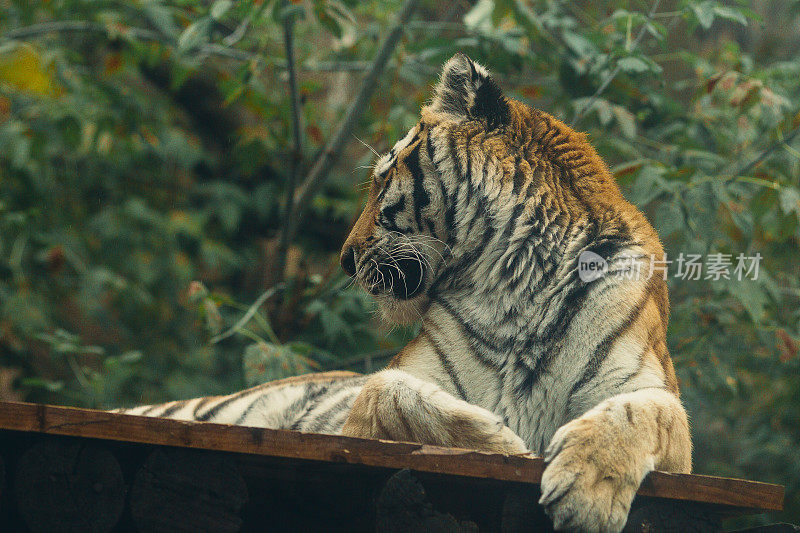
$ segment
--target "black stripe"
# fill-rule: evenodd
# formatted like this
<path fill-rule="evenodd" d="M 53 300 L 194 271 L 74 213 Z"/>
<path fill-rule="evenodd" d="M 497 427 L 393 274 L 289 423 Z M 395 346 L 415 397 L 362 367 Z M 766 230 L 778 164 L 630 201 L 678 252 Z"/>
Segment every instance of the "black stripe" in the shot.
<path fill-rule="evenodd" d="M 404 161 L 412 176 L 413 180 L 413 188 L 414 214 L 417 225 L 420 232 L 424 231 L 422 220 L 422 210 L 430 204 L 430 196 L 424 187 L 424 175 L 420 163 L 420 144 L 418 143 L 409 154 Z"/>
<path fill-rule="evenodd" d="M 437 341 L 427 331 L 423 329 L 420 335 L 424 335 L 428 339 L 436 354 L 442 366 L 448 375 L 450 380 L 453 384 L 460 398 L 467 401 L 467 396 L 463 387 L 458 377 L 453 364 L 442 350 Z"/>
<path fill-rule="evenodd" d="M 433 297 L 439 290 L 443 286 L 452 286 L 457 274 L 476 262 L 483 253 L 486 247 L 496 232 L 491 223 L 493 219 L 491 214 L 487 212 L 485 216 L 487 219 L 487 226 L 484 231 L 481 242 L 457 261 L 451 264 L 441 271 L 436 279 L 431 285 L 428 290 L 429 296 Z M 485 196 L 481 192 L 479 203 L 479 207 L 486 204 Z"/>
<path fill-rule="evenodd" d="M 521 214 L 525 208 L 525 202 L 515 204 L 512 213 L 504 230 L 502 236 L 502 241 L 507 241 L 511 236 L 518 223 Z"/>
<path fill-rule="evenodd" d="M 393 180 L 394 174 L 391 174 L 386 180 L 384 184 L 383 188 L 378 195 L 377 202 L 381 202 L 387 193 L 390 186 Z M 389 168 L 386 172 L 388 172 L 393 168 Z"/>
<path fill-rule="evenodd" d="M 397 214 L 405 208 L 406 198 L 405 194 L 402 194 L 395 204 L 381 209 L 380 216 L 380 222 L 385 228 L 391 231 L 397 231 L 402 232 L 396 222 Z"/>
<path fill-rule="evenodd" d="M 588 383 L 595 378 L 603 362 L 607 357 L 612 346 L 619 336 L 626 331 L 642 312 L 647 303 L 651 297 L 652 279 L 656 279 L 658 276 L 653 276 L 647 285 L 642 296 L 636 304 L 617 327 L 610 333 L 603 338 L 586 364 L 583 372 L 580 378 L 573 385 L 568 396 L 571 398 Z"/>
<path fill-rule="evenodd" d="M 564 293 L 561 291 L 566 291 L 566 295 L 558 302 L 559 308 L 558 314 L 547 324 L 542 332 L 538 336 L 543 339 L 560 339 L 569 327 L 575 315 L 581 310 L 591 288 L 593 288 L 592 283 L 587 283 L 580 280 L 577 273 L 577 268 L 570 271 L 568 285 L 548 300 L 542 313 L 543 317 L 549 315 L 549 307 L 554 304 L 557 300 L 556 296 Z"/>
<path fill-rule="evenodd" d="M 149 407 L 144 410 L 140 413 L 139 412 L 138 416 L 146 416 L 153 412 L 155 410 L 163 406 L 165 404 L 157 404 Z"/>
<path fill-rule="evenodd" d="M 435 229 L 435 225 L 432 219 L 428 218 L 425 219 L 429 232 L 432 236 L 437 237 Z"/>
<path fill-rule="evenodd" d="M 442 200 L 445 205 L 445 226 L 447 235 L 446 240 L 448 244 L 448 247 L 454 243 L 455 225 L 455 199 L 450 198 L 446 189 L 444 182 L 440 182 L 440 187 L 442 196 Z"/>
<path fill-rule="evenodd" d="M 502 351 L 509 343 L 515 340 L 513 337 L 505 340 L 494 339 L 490 339 L 477 331 L 475 327 L 465 320 L 449 303 L 442 299 L 436 298 L 434 301 L 443 307 L 470 337 L 477 340 L 492 351 L 497 352 Z M 501 371 L 503 366 L 495 361 L 482 356 L 482 352 L 478 350 L 474 352 L 475 357 L 483 364 L 495 371 Z"/>
<path fill-rule="evenodd" d="M 243 411 L 234 423 L 234 424 L 238 425 L 243 423 L 246 418 L 257 404 L 263 399 L 263 395 L 259 395 L 252 399 L 250 403 Z"/>
<path fill-rule="evenodd" d="M 450 197 L 443 180 L 440 184 L 441 201 L 443 205 L 444 217 L 446 236 L 446 240 L 448 244 L 454 243 L 455 221 L 455 202 Z M 441 177 L 441 173 L 436 159 L 435 148 L 432 141 L 432 130 L 429 130 L 426 141 L 427 147 L 427 153 L 435 172 Z"/>
<path fill-rule="evenodd" d="M 477 194 L 479 194 L 478 203 L 473 213 L 465 234 L 469 235 L 472 231 L 476 221 L 485 219 L 487 226 L 491 226 L 491 221 L 493 221 L 493 214 L 489 212 L 487 208 L 488 202 L 484 188 L 479 185 Z M 484 163 L 481 171 L 484 178 L 488 175 L 489 158 L 488 156 L 484 158 Z M 468 199 L 471 199 L 471 193 L 469 188 L 468 191 Z M 468 182 L 470 187 L 472 186 L 471 179 Z M 470 167 L 470 174 L 471 172 L 471 165 Z"/>
<path fill-rule="evenodd" d="M 467 166 L 464 172 L 463 181 L 467 187 L 466 205 L 470 204 L 474 193 L 473 178 L 473 161 L 470 155 L 470 144 L 473 137 L 467 136 L 464 148 L 463 150 L 466 156 Z M 457 157 L 458 149 L 454 142 L 451 146 L 451 151 L 452 149 L 455 157 Z M 485 167 L 484 169 L 483 177 L 486 177 Z M 484 161 L 488 161 L 488 157 L 486 157 Z"/>
<path fill-rule="evenodd" d="M 524 182 L 525 175 L 522 171 L 520 164 L 521 160 L 521 157 L 518 153 L 515 159 L 515 167 L 512 184 L 513 183 L 512 191 L 515 197 L 518 195 L 521 189 Z"/>
<path fill-rule="evenodd" d="M 561 301 L 558 315 L 548 323 L 543 331 L 535 335 L 531 335 L 525 343 L 522 352 L 529 352 L 535 345 L 540 344 L 544 346 L 544 351 L 533 361 L 529 371 L 522 383 L 517 387 L 516 394 L 522 395 L 534 388 L 543 374 L 549 372 L 556 355 L 560 353 L 562 340 L 577 313 L 582 309 L 590 291 L 594 286 L 590 283 L 585 283 L 577 279 L 577 275 L 574 271 L 571 275 L 573 279 L 567 294 Z M 555 297 L 549 299 L 541 316 L 547 316 L 549 306 L 555 301 Z"/>
<path fill-rule="evenodd" d="M 216 397 L 210 396 L 208 397 L 202 398 L 198 403 L 193 410 L 192 415 L 192 417 L 196 419 L 198 415 L 200 409 L 215 398 Z"/>
<path fill-rule="evenodd" d="M 623 249 L 633 245 L 629 236 L 627 235 L 613 234 L 599 237 L 587 250 L 591 251 L 599 255 L 608 261 Z"/>
<path fill-rule="evenodd" d="M 314 386 L 307 389 L 302 399 L 304 406 L 304 411 L 295 421 L 290 427 L 291 430 L 299 430 L 306 419 L 319 404 L 319 403 L 325 399 L 323 395 L 329 390 L 331 383 L 326 383 L 322 384 L 314 384 Z"/>
<path fill-rule="evenodd" d="M 583 282 L 578 275 L 578 264 L 579 254 L 572 258 L 566 258 L 574 263 L 569 267 L 569 275 L 558 284 L 563 288 L 556 291 L 544 304 L 541 315 L 543 317 L 548 317 L 551 305 L 559 305 L 558 315 L 548 323 L 543 331 L 538 334 L 539 339 L 547 339 L 551 341 L 559 340 L 569 326 L 576 313 L 582 308 L 592 284 Z M 590 233 L 586 240 L 591 242 L 596 238 L 598 231 L 596 225 L 592 224 L 585 229 Z M 566 295 L 559 299 L 566 289 Z"/>
<path fill-rule="evenodd" d="M 463 174 L 461 170 L 460 161 L 457 155 L 455 143 L 455 138 L 451 131 L 448 131 L 448 135 L 450 152 L 450 157 L 452 161 L 452 165 L 456 178 L 456 182 L 453 189 L 453 195 L 448 209 L 452 210 L 451 220 L 454 220 L 456 205 L 458 201 L 458 191 L 464 181 Z M 456 239 L 455 230 L 455 224 L 452 225 L 453 230 L 448 236 L 448 244 L 453 245 Z M 471 184 L 467 184 L 468 188 Z"/>
<path fill-rule="evenodd" d="M 259 389 L 252 388 L 250 389 L 246 389 L 230 396 L 214 405 L 204 413 L 196 417 L 196 420 L 201 421 L 208 421 L 218 414 L 221 410 L 233 402 L 250 394 L 254 394 L 262 391 Z"/>
<path fill-rule="evenodd" d="M 345 396 L 326 410 L 315 415 L 316 418 L 313 423 L 305 429 L 310 432 L 318 432 L 322 429 L 343 410 L 347 408 L 353 397 L 358 393 L 354 391 Z"/>
<path fill-rule="evenodd" d="M 523 241 L 515 243 L 514 250 L 507 261 L 501 267 L 500 277 L 511 283 L 507 289 L 514 290 L 524 277 L 512 278 L 513 273 L 517 270 L 521 262 L 526 262 L 526 268 L 538 271 L 540 275 L 539 284 L 548 283 L 556 267 L 556 261 L 552 261 L 552 254 L 547 254 L 551 261 L 546 261 L 540 252 L 544 251 L 538 242 L 542 239 L 547 239 L 552 243 L 558 239 L 546 235 L 563 228 L 555 228 L 557 222 L 551 222 L 547 227 L 542 227 L 544 221 L 549 219 L 547 212 L 541 202 L 535 205 L 531 214 L 522 221 L 522 211 L 526 207 L 526 203 L 516 204 L 523 207 L 518 214 L 515 206 L 514 214 L 517 218 L 517 225 L 513 227 L 507 227 L 505 238 L 508 239 L 518 228 L 522 227 L 521 231 L 528 231 Z M 526 253 L 531 252 L 529 257 Z"/>
<path fill-rule="evenodd" d="M 431 136 L 433 132 L 432 130 L 428 130 L 427 134 L 426 143 L 426 148 L 428 157 L 434 167 L 438 166 L 435 159 L 435 148 L 434 148 Z"/>
<path fill-rule="evenodd" d="M 609 390 L 616 390 L 620 387 L 628 382 L 642 371 L 641 361 L 636 369 L 625 374 L 624 376 L 618 377 L 608 386 Z M 617 368 L 612 371 L 606 372 L 601 380 L 594 380 L 591 389 L 595 389 L 610 380 L 610 376 L 616 373 L 618 371 L 623 369 Z M 568 404 L 567 413 L 569 413 L 571 408 L 571 400 Z"/>
<path fill-rule="evenodd" d="M 466 193 L 466 197 L 464 203 L 464 214 L 466 214 L 468 205 L 471 205 L 473 193 L 472 174 L 472 162 L 467 149 L 467 165 L 466 174 L 462 171 L 460 158 L 458 155 L 458 149 L 455 136 L 451 132 L 448 137 L 449 143 L 450 156 L 456 176 L 456 180 L 454 198 L 454 205 L 458 200 L 458 192 L 460 188 L 465 187 Z M 465 235 L 468 235 L 478 215 L 478 208 L 470 219 Z"/>
<path fill-rule="evenodd" d="M 188 400 L 179 401 L 175 402 L 158 415 L 158 417 L 168 417 L 179 410 L 187 404 Z"/>

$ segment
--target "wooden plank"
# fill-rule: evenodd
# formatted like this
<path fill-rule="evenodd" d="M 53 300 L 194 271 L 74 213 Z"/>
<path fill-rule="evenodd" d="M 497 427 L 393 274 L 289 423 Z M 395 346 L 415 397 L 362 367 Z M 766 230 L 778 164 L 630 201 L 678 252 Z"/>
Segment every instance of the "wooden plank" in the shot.
<path fill-rule="evenodd" d="M 230 452 L 256 455 L 393 468 L 409 468 L 417 471 L 534 484 L 540 483 L 544 465 L 542 458 L 530 456 L 506 456 L 461 449 L 437 447 L 418 444 L 375 440 L 199 422 L 191 422 L 117 414 L 103 411 L 13 402 L 0 402 L 0 429 Z M 759 511 L 783 510 L 784 488 L 778 485 L 710 476 L 653 472 L 644 481 L 638 493 L 643 496 L 698 502 Z"/>

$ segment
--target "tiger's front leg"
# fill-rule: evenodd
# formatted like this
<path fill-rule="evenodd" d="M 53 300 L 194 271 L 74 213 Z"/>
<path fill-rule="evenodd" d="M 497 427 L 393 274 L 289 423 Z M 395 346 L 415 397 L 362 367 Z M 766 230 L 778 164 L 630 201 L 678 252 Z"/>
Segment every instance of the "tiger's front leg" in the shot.
<path fill-rule="evenodd" d="M 527 453 L 527 448 L 521 438 L 505 425 L 499 417 L 489 411 L 454 397 L 436 385 L 419 379 L 404 371 L 389 369 L 377 373 L 370 377 L 356 399 L 342 430 L 343 435 L 358 437 L 414 442 L 432 445 L 473 449 L 494 453 L 511 454 Z"/>
<path fill-rule="evenodd" d="M 542 495 L 540 501 L 558 530 L 603 532 L 610 531 L 621 531 L 625 524 L 632 501 L 645 475 L 653 470 L 688 473 L 691 469 L 691 444 L 687 416 L 678 398 L 673 394 L 662 389 L 644 389 L 610 397 L 580 417 L 562 426 L 555 434 L 545 454 L 546 467 L 541 481 Z"/>

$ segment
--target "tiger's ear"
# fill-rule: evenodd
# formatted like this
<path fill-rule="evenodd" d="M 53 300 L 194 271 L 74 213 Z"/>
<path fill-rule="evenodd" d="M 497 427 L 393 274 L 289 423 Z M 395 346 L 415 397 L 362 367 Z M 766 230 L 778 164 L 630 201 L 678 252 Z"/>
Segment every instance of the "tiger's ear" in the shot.
<path fill-rule="evenodd" d="M 435 112 L 448 114 L 463 120 L 475 118 L 486 118 L 489 130 L 508 123 L 510 115 L 509 105 L 499 86 L 484 67 L 460 52 L 455 55 L 445 64 L 431 104 L 430 109 Z"/>

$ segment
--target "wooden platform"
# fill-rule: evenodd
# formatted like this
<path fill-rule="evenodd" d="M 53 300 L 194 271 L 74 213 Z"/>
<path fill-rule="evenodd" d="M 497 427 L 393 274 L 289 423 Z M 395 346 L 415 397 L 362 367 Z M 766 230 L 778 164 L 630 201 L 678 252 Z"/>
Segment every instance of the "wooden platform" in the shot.
<path fill-rule="evenodd" d="M 24 531 L 111 531 L 194 531 L 281 530 L 408 531 L 427 520 L 444 527 L 443 531 L 537 531 L 550 526 L 536 503 L 544 463 L 539 457 L 507 456 L 414 444 L 113 414 L 101 411 L 18 403 L 0 403 L 0 455 L 6 468 L 1 498 L 4 522 Z M 631 531 L 647 530 L 657 521 L 706 524 L 713 531 L 724 517 L 783 509 L 783 487 L 770 484 L 708 476 L 652 473 L 643 481 L 628 523 Z"/>

